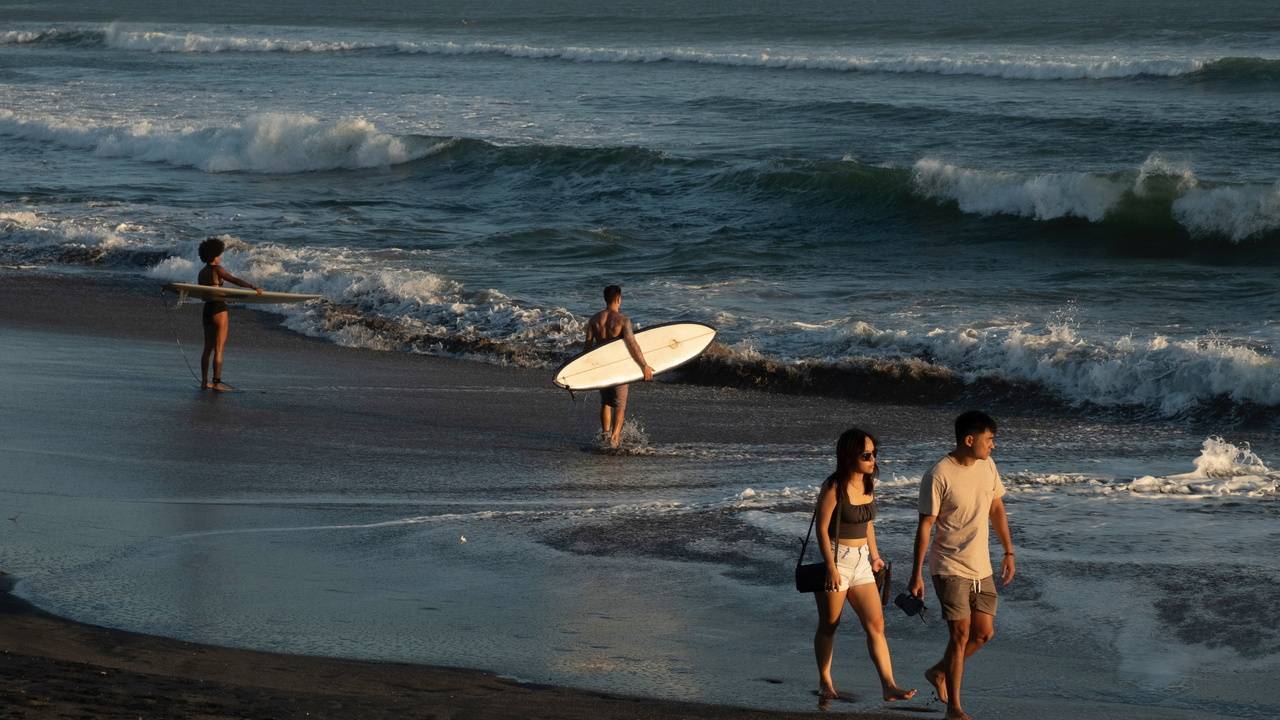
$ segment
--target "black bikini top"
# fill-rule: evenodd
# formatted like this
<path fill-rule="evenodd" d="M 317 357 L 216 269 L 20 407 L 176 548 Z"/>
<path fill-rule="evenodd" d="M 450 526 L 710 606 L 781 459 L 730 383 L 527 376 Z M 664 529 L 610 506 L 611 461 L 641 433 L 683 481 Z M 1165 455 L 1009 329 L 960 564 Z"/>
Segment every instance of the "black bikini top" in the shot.
<path fill-rule="evenodd" d="M 873 498 L 870 502 L 861 504 L 853 504 L 846 502 L 839 503 L 839 518 L 838 539 L 865 539 L 867 535 L 867 528 L 869 523 L 876 518 L 877 512 L 876 502 Z M 837 513 L 833 513 L 828 529 L 829 536 L 836 539 L 837 527 Z"/>

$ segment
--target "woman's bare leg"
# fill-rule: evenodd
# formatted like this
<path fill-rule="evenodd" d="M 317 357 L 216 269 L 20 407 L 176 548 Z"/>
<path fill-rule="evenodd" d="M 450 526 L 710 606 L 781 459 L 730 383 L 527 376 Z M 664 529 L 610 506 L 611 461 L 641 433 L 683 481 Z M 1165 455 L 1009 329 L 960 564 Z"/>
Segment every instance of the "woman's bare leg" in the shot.
<path fill-rule="evenodd" d="M 889 701 L 904 700 L 913 697 L 917 691 L 913 689 L 904 689 L 897 686 L 893 674 L 890 652 L 884 630 L 884 618 L 878 590 L 874 583 L 867 583 L 850 588 L 847 593 L 848 602 L 857 615 L 865 632 L 867 648 L 871 659 L 879 675 L 884 700 Z"/>
<path fill-rule="evenodd" d="M 215 337 L 213 357 L 213 379 L 212 388 L 216 390 L 225 390 L 229 388 L 221 382 L 224 349 L 229 330 L 229 312 L 223 311 L 212 316 L 212 320 L 215 330 Z"/>
<path fill-rule="evenodd" d="M 818 624 L 814 639 L 814 646 L 819 678 L 819 700 L 831 700 L 839 697 L 831 676 L 835 632 L 839 624 L 846 593 L 819 591 L 814 594 L 818 610 Z"/>
<path fill-rule="evenodd" d="M 208 389 L 212 386 L 209 381 L 209 365 L 217 343 L 217 328 L 213 323 L 207 322 L 203 322 L 203 330 L 204 340 L 203 349 L 201 357 L 201 385 L 202 389 Z"/>

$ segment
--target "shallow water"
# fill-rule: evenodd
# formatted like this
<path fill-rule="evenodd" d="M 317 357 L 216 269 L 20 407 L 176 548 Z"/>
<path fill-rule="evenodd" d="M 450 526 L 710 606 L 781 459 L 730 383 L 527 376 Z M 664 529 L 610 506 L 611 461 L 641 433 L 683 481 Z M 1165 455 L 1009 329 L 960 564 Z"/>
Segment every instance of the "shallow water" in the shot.
<path fill-rule="evenodd" d="M 217 398 L 186 389 L 171 342 L 5 329 L 0 377 L 23 379 L 6 401 L 2 448 L 8 460 L 1 491 L 14 519 L 1 530 L 8 570 L 22 579 L 18 592 L 48 610 L 85 621 L 203 641 L 275 650 L 481 667 L 526 680 L 713 702 L 791 709 L 811 708 L 811 600 L 791 590 L 789 573 L 817 483 L 829 467 L 826 429 L 853 418 L 871 421 L 885 440 L 877 535 L 901 587 L 906 581 L 919 475 L 941 454 L 948 410 L 869 405 L 692 387 L 637 387 L 627 450 L 613 455 L 590 446 L 595 408 L 542 388 L 542 373 L 459 377 L 297 340 L 270 351 L 241 315 L 236 369 L 246 391 Z M 1263 688 L 1280 654 L 1268 598 L 1280 583 L 1272 552 L 1280 475 L 1266 464 L 1280 452 L 1272 436 L 1243 434 L 1221 442 L 1153 424 L 1003 416 L 999 453 L 1022 571 L 1002 596 L 997 638 L 968 673 L 971 710 L 989 716 L 1269 717 L 1277 709 L 1261 692 L 1223 696 L 1220 687 Z M 944 644 L 942 627 L 892 613 L 888 625 L 900 679 L 913 685 Z M 876 686 L 855 625 L 847 622 L 838 642 L 837 680 L 872 710 Z"/>
<path fill-rule="evenodd" d="M 1154 18 L 1145 3 L 984 3 L 960 13 L 903 3 L 883 9 L 821 3 L 781 18 L 772 6 L 658 4 L 641 13 L 624 4 L 545 1 L 506 10 L 468 3 L 351 10 L 341 3 L 172 9 L 147 2 L 0 4 L 0 157 L 10 170 L 0 182 L 0 259 L 10 264 L 92 264 L 179 280 L 194 275 L 194 243 L 212 233 L 235 238 L 226 262 L 236 272 L 278 289 L 322 292 L 338 305 L 291 315 L 291 327 L 347 345 L 461 355 L 520 364 L 552 364 L 571 352 L 603 284 L 620 281 L 640 325 L 688 317 L 720 326 L 721 352 L 694 372 L 706 383 L 742 382 L 857 396 L 868 382 L 893 399 L 1003 396 L 1007 399 L 1215 423 L 1265 422 L 1279 402 L 1275 275 L 1280 218 L 1275 171 L 1280 33 L 1264 2 L 1182 3 Z"/>

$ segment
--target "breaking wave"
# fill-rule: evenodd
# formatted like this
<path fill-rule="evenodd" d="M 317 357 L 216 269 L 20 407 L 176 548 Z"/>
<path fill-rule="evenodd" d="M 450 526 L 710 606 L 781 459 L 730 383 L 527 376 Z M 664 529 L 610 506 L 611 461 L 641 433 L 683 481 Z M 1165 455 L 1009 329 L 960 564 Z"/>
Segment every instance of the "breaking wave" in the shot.
<path fill-rule="evenodd" d="M 1169 417 L 1202 415 L 1259 415 L 1280 404 L 1280 363 L 1271 353 L 1248 342 L 1212 337 L 1176 340 L 1157 335 L 1144 339 L 1125 337 L 1112 340 L 1087 336 L 1064 322 L 1037 329 L 1026 324 L 956 328 L 884 329 L 859 321 L 796 331 L 806 337 L 770 338 L 770 348 L 806 347 L 806 357 L 759 351 L 746 342 L 731 346 L 715 346 L 689 371 L 703 382 L 901 402 L 1016 400 L 1021 403 L 1047 403 L 1125 411 L 1138 410 Z"/>
<path fill-rule="evenodd" d="M 1224 238 L 1236 242 L 1280 233 L 1280 182 L 1272 185 L 1202 185 L 1189 166 L 1171 161 L 1155 153 L 1136 171 L 1107 174 L 1072 172 L 1033 174 L 965 168 L 933 159 L 920 159 L 911 170 L 911 180 L 915 194 L 943 203 L 952 203 L 964 213 L 983 215 L 1009 215 L 1044 221 L 1073 218 L 1095 223 L 1126 226 L 1148 232 L 1179 228 L 1193 237 Z"/>
<path fill-rule="evenodd" d="M 232 126 L 163 128 L 145 120 L 128 125 L 105 125 L 86 120 L 19 114 L 9 110 L 0 110 L 0 134 L 88 150 L 98 157 L 121 157 L 195 168 L 208 172 L 296 173 L 323 170 L 383 167 L 404 163 L 430 155 L 448 146 L 448 142 L 382 133 L 368 120 L 357 118 L 324 121 L 306 115 L 272 113 L 252 115 Z"/>
<path fill-rule="evenodd" d="M 577 147 L 557 145 L 498 146 L 481 140 L 390 134 L 362 117 L 325 120 L 298 114 L 257 114 L 226 126 L 161 127 L 145 120 L 129 125 L 105 124 L 86 119 L 31 115 L 0 109 L 0 135 L 82 149 L 101 157 L 124 158 L 196 168 L 208 172 L 290 173 L 387 167 L 444 155 L 454 163 L 484 165 L 494 172 L 539 174 L 560 182 L 567 176 L 600 176 L 624 172 L 628 182 L 668 184 L 678 174 L 682 183 L 738 193 L 757 200 L 783 200 L 810 205 L 887 207 L 895 204 L 916 212 L 925 204 L 979 216 L 1013 216 L 1039 222 L 1082 221 L 1115 230 L 1116 237 L 1155 236 L 1240 242 L 1280 238 L 1280 184 L 1202 183 L 1190 166 L 1153 153 L 1138 169 L 1105 173 L 1063 171 L 1032 173 L 966 167 L 924 157 L 908 168 L 870 165 L 853 161 L 769 160 L 748 167 L 679 157 L 644 147 Z"/>

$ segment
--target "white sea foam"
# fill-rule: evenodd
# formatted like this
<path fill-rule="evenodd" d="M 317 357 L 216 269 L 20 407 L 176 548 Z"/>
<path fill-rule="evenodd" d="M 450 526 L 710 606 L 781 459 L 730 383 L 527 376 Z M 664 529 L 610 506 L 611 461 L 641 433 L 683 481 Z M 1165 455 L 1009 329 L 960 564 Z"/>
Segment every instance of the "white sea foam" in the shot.
<path fill-rule="evenodd" d="M 1133 493 L 1175 495 L 1273 497 L 1280 493 L 1280 472 L 1271 470 L 1259 456 L 1255 454 L 1247 443 L 1236 445 L 1214 435 L 1203 442 L 1201 452 L 1194 462 L 1195 470 L 1187 473 L 1161 477 L 1145 476 L 1133 480 L 1128 487 Z"/>
<path fill-rule="evenodd" d="M 1254 236 L 1280 230 L 1280 183 L 1270 186 L 1261 186 L 1202 188 L 1191 189 L 1174 202 L 1173 212 L 1177 220 L 1192 233 L 1198 235 L 1222 235 L 1238 242 Z"/>
<path fill-rule="evenodd" d="M 1030 175 L 998 171 L 984 171 L 959 167 L 933 159 L 923 159 L 916 162 L 913 168 L 912 180 L 917 192 L 928 198 L 956 202 L 962 211 L 984 215 L 1006 214 L 1047 220 L 1075 216 L 1099 223 L 1130 187 L 1128 183 L 1086 173 L 1050 173 Z"/>
<path fill-rule="evenodd" d="M 42 30 L 38 31 L 10 31 L 0 32 L 0 45 L 8 45 L 29 44 L 46 41 L 52 38 L 56 31 L 50 30 Z"/>
<path fill-rule="evenodd" d="M 0 237 L 5 237 L 12 245 L 36 252 L 51 250 L 83 250 L 82 259 L 93 260 L 113 250 L 132 249 L 143 249 L 154 246 L 158 239 L 156 230 L 132 223 L 124 223 L 101 217 L 69 218 L 53 218 L 32 210 L 0 209 Z"/>
<path fill-rule="evenodd" d="M 790 349 L 780 360 L 799 368 L 816 364 L 867 367 L 867 362 L 891 363 L 883 369 L 925 376 L 950 376 L 966 382 L 983 382 L 991 379 L 1032 384 L 1049 390 L 1070 403 L 1122 407 L 1147 407 L 1172 416 L 1192 409 L 1201 402 L 1223 397 L 1240 404 L 1280 405 L 1280 361 L 1252 343 L 1214 336 L 1175 340 L 1157 334 L 1145 339 L 1126 336 L 1114 339 L 1086 336 L 1068 322 L 1056 322 L 1037 329 L 1025 323 L 993 324 L 926 330 L 882 329 L 859 319 L 845 322 L 830 322 L 816 329 L 795 327 L 786 332 L 775 332 L 768 345 Z M 757 350 L 758 340 L 729 347 L 731 361 L 754 365 L 768 359 Z"/>
<path fill-rule="evenodd" d="M 277 311 L 286 316 L 285 326 L 311 336 L 324 337 L 340 345 L 382 350 L 397 350 L 461 356 L 540 367 L 578 340 L 582 334 L 581 320 L 566 309 L 527 306 L 495 290 L 470 291 L 461 284 L 417 266 L 430 262 L 422 253 L 404 252 L 398 260 L 384 255 L 374 262 L 362 251 L 344 248 L 289 248 L 272 244 L 244 245 L 225 260 L 232 271 L 256 283 L 283 291 L 322 294 L 330 304 L 279 307 Z M 168 280 L 190 279 L 194 267 L 187 258 L 191 252 L 181 252 L 149 269 L 151 276 Z"/>
<path fill-rule="evenodd" d="M 912 181 L 917 194 L 937 201 L 954 202 L 963 212 L 984 215 L 1004 214 L 1043 220 L 1074 217 L 1101 223 L 1129 194 L 1141 198 L 1156 192 L 1157 181 L 1172 182 L 1172 220 L 1179 222 L 1191 235 L 1226 237 L 1236 242 L 1280 229 L 1280 184 L 1203 187 L 1188 163 L 1173 161 L 1160 154 L 1151 154 L 1131 177 L 1130 173 L 1102 174 L 1075 172 L 1031 174 L 960 167 L 931 158 L 920 159 L 912 167 Z"/>
<path fill-rule="evenodd" d="M 194 53 L 243 52 L 264 52 L 310 53 L 339 52 L 375 48 L 377 44 L 345 41 L 334 41 L 202 34 L 193 32 L 143 31 L 127 30 L 113 23 L 104 31 L 104 41 L 107 46 L 116 49 L 158 52 Z"/>
<path fill-rule="evenodd" d="M 419 159 L 447 147 L 449 143 L 386 134 L 363 118 L 321 120 L 307 115 L 272 113 L 249 115 L 242 122 L 227 126 L 162 127 L 145 120 L 128 125 L 106 125 L 82 119 L 23 114 L 0 109 L 0 134 L 89 150 L 101 157 L 122 157 L 200 169 L 209 172 L 295 173 L 322 170 L 385 167 Z"/>

